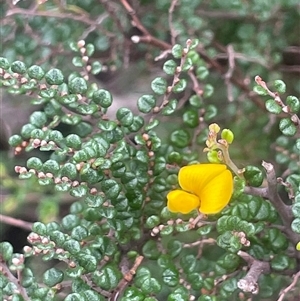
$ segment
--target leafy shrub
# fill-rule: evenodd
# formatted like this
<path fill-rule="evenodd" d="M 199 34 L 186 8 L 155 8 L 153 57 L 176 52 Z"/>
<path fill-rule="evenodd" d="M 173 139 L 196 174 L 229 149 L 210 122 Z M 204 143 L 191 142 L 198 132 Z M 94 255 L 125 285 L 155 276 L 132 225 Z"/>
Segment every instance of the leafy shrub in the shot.
<path fill-rule="evenodd" d="M 15 164 L 15 171 L 24 182 L 20 182 L 8 172 L 9 163 L 3 161 L 3 186 L 15 199 L 4 198 L 2 221 L 30 230 L 27 244 L 20 253 L 15 252 L 10 241 L 0 243 L 1 293 L 2 300 L 142 300 L 249 300 L 268 300 L 297 297 L 299 293 L 300 233 L 299 117 L 300 101 L 294 94 L 299 93 L 299 87 L 292 77 L 285 83 L 284 74 L 279 72 L 280 52 L 299 38 L 289 29 L 298 21 L 295 1 L 279 1 L 276 7 L 268 1 L 246 4 L 242 1 L 180 1 L 98 1 L 58 1 L 17 1 L 13 4 L 0 3 L 4 22 L 1 31 L 3 46 L 0 62 L 0 81 L 4 97 L 28 100 L 37 107 L 20 130 L 12 135 L 8 141 L 16 156 L 29 153 L 25 163 Z M 25 211 L 29 209 L 28 198 L 32 192 L 38 195 L 37 221 L 32 224 L 10 217 L 18 207 Z M 104 83 L 108 76 L 121 78 L 130 101 L 126 103 L 118 95 L 119 81 Z M 152 75 L 143 82 L 142 92 L 135 98 L 133 92 L 140 90 L 135 85 L 144 72 Z M 180 176 L 183 167 L 208 162 L 202 170 L 185 169 L 186 175 Z M 71 204 L 65 213 L 65 200 Z M 36 262 L 40 257 L 44 267 Z"/>

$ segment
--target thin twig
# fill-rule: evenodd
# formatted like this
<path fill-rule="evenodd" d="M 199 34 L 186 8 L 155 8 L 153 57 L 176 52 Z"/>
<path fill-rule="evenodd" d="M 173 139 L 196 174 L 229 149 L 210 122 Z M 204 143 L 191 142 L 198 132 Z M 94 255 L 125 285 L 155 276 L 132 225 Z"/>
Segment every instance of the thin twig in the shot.
<path fill-rule="evenodd" d="M 18 219 L 7 216 L 0 214 L 0 222 L 13 226 L 27 230 L 31 231 L 33 223 L 28 222 Z"/>
<path fill-rule="evenodd" d="M 193 242 L 194 243 L 189 243 L 183 244 L 182 248 L 191 248 L 199 245 L 210 244 L 215 244 L 216 242 L 216 240 L 212 238 L 207 238 L 209 239 L 205 239 Z"/>
<path fill-rule="evenodd" d="M 293 280 L 290 285 L 283 290 L 280 294 L 280 296 L 278 300 L 276 301 L 282 301 L 284 297 L 290 290 L 294 288 L 297 283 L 300 276 L 300 271 L 299 271 L 293 276 Z"/>
<path fill-rule="evenodd" d="M 144 43 L 152 45 L 157 47 L 162 50 L 166 50 L 171 49 L 172 45 L 169 44 L 161 40 L 156 38 L 150 34 L 150 33 L 143 25 L 140 20 L 137 16 L 135 11 L 130 5 L 127 0 L 120 0 L 120 2 L 126 10 L 130 16 L 132 20 L 132 25 L 137 28 L 141 31 L 143 35 L 141 36 L 132 36 L 131 39 L 134 43 Z"/>
<path fill-rule="evenodd" d="M 0 272 L 12 282 L 17 287 L 19 292 L 25 301 L 30 301 L 30 299 L 27 294 L 26 289 L 20 285 L 20 279 L 17 279 L 11 272 L 7 265 L 3 260 L 0 256 Z"/>
<path fill-rule="evenodd" d="M 234 71 L 235 65 L 235 57 L 234 50 L 232 45 L 228 45 L 227 48 L 228 60 L 228 64 L 229 66 L 227 71 L 224 76 L 225 80 L 225 83 L 227 87 L 227 97 L 230 102 L 234 101 L 233 100 L 232 87 L 231 79 Z"/>
<path fill-rule="evenodd" d="M 173 21 L 173 15 L 175 8 L 178 3 L 178 0 L 172 0 L 169 10 L 168 20 L 171 36 L 171 41 L 173 46 L 176 42 L 176 39 L 177 33 L 175 29 L 174 30 Z"/>
<path fill-rule="evenodd" d="M 135 274 L 137 269 L 141 263 L 144 257 L 142 256 L 138 256 L 135 260 L 134 264 L 127 274 L 125 274 L 123 278 L 119 283 L 115 291 L 111 296 L 109 300 L 110 301 L 117 301 L 119 298 L 121 293 L 132 280 Z"/>

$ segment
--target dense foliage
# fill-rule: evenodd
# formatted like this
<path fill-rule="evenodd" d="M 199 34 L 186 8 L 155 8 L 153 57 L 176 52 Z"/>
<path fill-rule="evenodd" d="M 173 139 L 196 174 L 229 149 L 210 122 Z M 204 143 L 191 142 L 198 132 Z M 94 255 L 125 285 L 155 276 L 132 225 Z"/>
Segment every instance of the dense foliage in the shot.
<path fill-rule="evenodd" d="M 14 1 L 0 4 L 1 26 L 0 87 L 3 100 L 2 134 L 7 140 L 11 150 L 5 150 L 5 140 L 1 154 L 1 223 L 29 230 L 26 245 L 20 250 L 14 250 L 14 238 L 6 235 L 7 228 L 1 229 L 0 258 L 0 295 L 2 300 L 54 300 L 167 301 L 280 300 L 296 300 L 300 294 L 300 142 L 299 95 L 300 91 L 299 26 L 300 6 L 296 0 L 259 1 L 143 0 L 120 0 L 50 1 Z M 199 175 L 178 176 L 183 166 L 201 163 L 214 163 L 199 169 Z M 182 207 L 181 198 L 183 192 L 187 201 L 196 202 Z M 167 206 L 167 194 L 173 191 L 172 204 Z M 209 184 L 197 182 L 201 176 L 208 177 Z M 24 118 L 28 119 L 20 128 L 16 123 Z M 227 197 L 222 200 L 221 186 Z M 14 113 L 5 114 L 10 106 Z M 213 198 L 216 202 L 214 206 L 209 203 Z"/>

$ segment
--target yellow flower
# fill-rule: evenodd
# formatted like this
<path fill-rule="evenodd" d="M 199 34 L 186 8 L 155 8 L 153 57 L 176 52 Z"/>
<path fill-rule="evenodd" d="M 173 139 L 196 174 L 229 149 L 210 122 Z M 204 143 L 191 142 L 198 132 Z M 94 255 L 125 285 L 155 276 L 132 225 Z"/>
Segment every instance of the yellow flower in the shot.
<path fill-rule="evenodd" d="M 179 184 L 183 190 L 174 190 L 168 193 L 167 197 L 168 201 L 167 206 L 171 212 L 178 212 L 186 214 L 197 208 L 198 208 L 201 213 L 206 214 L 214 214 L 220 212 L 228 203 L 231 197 L 233 190 L 233 178 L 231 173 L 224 164 L 198 164 L 186 166 L 181 168 L 178 175 Z"/>

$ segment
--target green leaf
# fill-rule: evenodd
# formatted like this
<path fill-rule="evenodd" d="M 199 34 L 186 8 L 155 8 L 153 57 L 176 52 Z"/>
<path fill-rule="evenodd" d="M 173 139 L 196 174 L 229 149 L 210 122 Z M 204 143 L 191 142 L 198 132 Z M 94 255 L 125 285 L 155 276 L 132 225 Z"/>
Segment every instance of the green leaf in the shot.
<path fill-rule="evenodd" d="M 41 160 L 38 158 L 36 157 L 32 157 L 27 160 L 27 168 L 31 169 L 40 170 L 42 168 L 43 164 Z"/>
<path fill-rule="evenodd" d="M 292 230 L 296 233 L 300 233 L 300 218 L 295 218 L 292 223 L 291 226 Z"/>
<path fill-rule="evenodd" d="M 160 122 L 158 121 L 160 120 L 154 119 L 149 123 L 149 124 L 145 126 L 145 131 L 147 132 L 153 129 L 157 126 L 158 126 Z"/>
<path fill-rule="evenodd" d="M 114 130 L 117 126 L 117 123 L 115 121 L 107 120 L 101 120 L 98 124 L 98 126 L 101 130 L 106 131 L 110 131 Z"/>
<path fill-rule="evenodd" d="M 178 271 L 174 268 L 170 268 L 172 267 L 165 269 L 162 274 L 163 282 L 167 285 L 171 287 L 175 287 L 179 282 L 179 276 Z"/>
<path fill-rule="evenodd" d="M 168 153 L 168 161 L 169 163 L 173 163 L 180 164 L 181 163 L 183 158 L 182 159 L 182 155 L 178 152 L 173 151 L 173 153 L 172 151 L 169 155 Z"/>
<path fill-rule="evenodd" d="M 81 252 L 77 254 L 78 261 L 79 265 L 83 267 L 84 268 L 86 272 L 91 273 L 89 272 L 93 272 L 97 269 L 97 265 L 98 261 L 95 256 L 94 256 L 87 254 L 83 253 L 85 252 Z"/>
<path fill-rule="evenodd" d="M 212 85 L 208 84 L 207 83 L 204 87 L 203 97 L 206 98 L 208 98 L 212 96 L 214 92 L 214 87 Z"/>
<path fill-rule="evenodd" d="M 258 85 L 256 85 L 255 87 L 254 85 L 253 91 L 259 95 L 263 96 L 268 95 L 268 92 L 262 87 Z"/>
<path fill-rule="evenodd" d="M 40 235 L 45 236 L 47 233 L 47 229 L 45 225 L 46 224 L 44 224 L 40 222 L 35 222 L 32 227 L 32 231 Z"/>
<path fill-rule="evenodd" d="M 203 80 L 209 75 L 209 72 L 206 66 L 199 66 L 196 70 L 196 75 L 198 79 Z"/>
<path fill-rule="evenodd" d="M 27 69 L 25 64 L 21 61 L 14 61 L 11 65 L 11 71 L 15 73 L 22 74 L 26 73 L 26 69 Z"/>
<path fill-rule="evenodd" d="M 142 292 L 149 294 L 153 294 L 158 293 L 161 291 L 162 287 L 158 280 L 154 278 L 146 278 L 142 284 L 141 288 Z"/>
<path fill-rule="evenodd" d="M 197 260 L 195 256 L 191 254 L 187 255 L 184 256 L 180 258 L 180 264 L 184 271 L 188 274 L 194 271 L 194 268 L 195 270 Z"/>
<path fill-rule="evenodd" d="M 81 249 L 80 243 L 77 240 L 73 239 L 68 239 L 67 241 L 66 239 L 62 246 L 64 250 L 68 251 L 70 254 L 74 255 L 79 253 Z"/>
<path fill-rule="evenodd" d="M 94 75 L 96 75 L 100 73 L 102 69 L 102 64 L 100 62 L 96 61 L 95 61 L 93 62 L 92 62 L 91 66 L 92 70 L 91 68 L 91 73 Z"/>
<path fill-rule="evenodd" d="M 284 118 L 280 121 L 279 126 L 279 128 L 283 134 L 287 135 L 288 136 L 294 136 L 296 134 L 297 130 L 297 128 L 293 122 L 288 118 Z"/>
<path fill-rule="evenodd" d="M 174 58 L 178 59 L 182 57 L 183 51 L 183 47 L 181 45 L 177 44 L 175 44 L 172 49 L 172 54 L 174 57 Z"/>
<path fill-rule="evenodd" d="M 72 180 L 76 179 L 77 175 L 77 169 L 75 164 L 71 163 L 65 163 L 65 164 L 61 169 L 61 174 L 62 178 L 64 176 Z"/>
<path fill-rule="evenodd" d="M 121 300 L 124 301 L 144 301 L 145 295 L 136 288 L 134 287 L 130 287 L 126 289 L 124 295 Z"/>
<path fill-rule="evenodd" d="M 262 185 L 264 178 L 263 174 L 261 170 L 255 166 L 247 165 L 244 172 L 244 176 L 249 186 L 258 187 Z"/>
<path fill-rule="evenodd" d="M 36 65 L 32 65 L 32 66 L 28 68 L 27 72 L 29 77 L 33 79 L 39 80 L 39 81 L 43 79 L 45 75 L 45 72 L 44 71 L 40 66 Z"/>
<path fill-rule="evenodd" d="M 165 79 L 161 77 L 156 77 L 151 83 L 151 88 L 155 94 L 162 95 L 166 92 L 167 88 L 167 83 Z"/>
<path fill-rule="evenodd" d="M 113 289 L 117 286 L 123 275 L 121 273 L 118 268 L 111 264 L 107 264 L 105 267 L 92 273 L 92 279 L 95 283 L 97 285 L 101 288 L 105 290 L 109 291 Z"/>
<path fill-rule="evenodd" d="M 78 293 L 71 293 L 70 295 L 69 293 L 63 301 L 82 301 L 82 298 L 80 294 Z"/>
<path fill-rule="evenodd" d="M 187 146 L 190 142 L 191 137 L 190 136 L 189 132 L 183 129 L 179 129 L 181 130 L 176 130 L 171 133 L 171 135 L 170 140 L 173 145 L 179 148 L 183 148 Z"/>
<path fill-rule="evenodd" d="M 154 240 L 148 240 L 144 245 L 142 249 L 142 252 L 145 257 L 151 260 L 155 260 L 160 256 L 160 252 L 156 243 Z"/>
<path fill-rule="evenodd" d="M 271 268 L 277 271 L 281 272 L 285 270 L 289 267 L 290 261 L 290 260 L 289 256 L 282 254 L 278 255 L 274 255 L 276 256 L 271 260 Z"/>
<path fill-rule="evenodd" d="M 1 259 L 2 257 L 4 261 L 8 261 L 11 260 L 13 253 L 13 248 L 11 244 L 8 242 L 4 241 L 0 243 L 0 251 Z"/>
<path fill-rule="evenodd" d="M 43 283 L 48 286 L 51 287 L 52 287 L 59 283 L 63 281 L 64 277 L 64 273 L 60 270 L 56 268 L 52 268 L 48 270 L 43 274 Z"/>
<path fill-rule="evenodd" d="M 132 125 L 128 128 L 130 131 L 131 132 L 136 132 L 140 130 L 144 124 L 144 120 L 143 117 L 139 116 L 134 116 Z"/>
<path fill-rule="evenodd" d="M 85 299 L 83 300 L 94 301 L 105 301 L 106 299 L 101 295 L 100 295 L 93 290 L 86 290 L 79 294 Z"/>
<path fill-rule="evenodd" d="M 285 235 L 278 229 L 272 228 L 274 229 L 266 229 L 264 236 L 264 240 L 268 241 L 273 251 L 277 253 L 280 251 L 285 250 L 288 246 L 288 241 Z"/>
<path fill-rule="evenodd" d="M 288 96 L 286 99 L 286 103 L 289 107 L 291 111 L 291 112 L 296 113 L 300 110 L 300 102 L 298 98 L 294 96 Z"/>
<path fill-rule="evenodd" d="M 68 135 L 65 139 L 66 146 L 67 146 L 76 150 L 80 149 L 82 142 L 80 137 L 76 134 L 72 134 Z"/>
<path fill-rule="evenodd" d="M 98 106 L 94 104 L 91 104 L 87 105 L 78 105 L 76 109 L 78 113 L 82 114 L 83 115 L 91 115 L 98 111 Z"/>
<path fill-rule="evenodd" d="M 170 100 L 166 106 L 162 109 L 161 114 L 165 116 L 168 116 L 174 113 L 177 107 L 178 101 L 175 99 L 171 99 L 173 100 Z"/>
<path fill-rule="evenodd" d="M 282 111 L 282 109 L 280 105 L 273 99 L 268 99 L 265 104 L 267 110 L 271 113 L 276 114 L 280 114 Z"/>
<path fill-rule="evenodd" d="M 175 93 L 180 93 L 184 91 L 186 89 L 187 85 L 187 80 L 185 79 L 180 79 L 173 88 L 172 91 Z"/>
<path fill-rule="evenodd" d="M 152 95 L 142 95 L 138 100 L 137 106 L 138 106 L 139 111 L 143 113 L 149 113 L 154 107 L 156 103 L 156 100 L 154 96 Z"/>
<path fill-rule="evenodd" d="M 89 233 L 86 227 L 80 225 L 76 226 L 76 227 L 72 229 L 71 233 L 71 237 L 75 239 L 76 240 L 81 241 L 86 238 L 89 234 Z"/>
<path fill-rule="evenodd" d="M 29 119 L 31 124 L 37 127 L 42 127 L 47 121 L 47 116 L 44 112 L 38 111 L 36 111 L 31 114 Z"/>
<path fill-rule="evenodd" d="M 62 219 L 61 223 L 64 228 L 64 229 L 68 230 L 72 230 L 74 228 L 79 225 L 80 221 L 79 217 L 77 215 L 73 214 L 69 214 L 62 218 Z"/>
<path fill-rule="evenodd" d="M 129 126 L 133 123 L 133 114 L 130 109 L 125 108 L 121 108 L 117 110 L 116 116 L 122 126 L 128 127 Z"/>
<path fill-rule="evenodd" d="M 9 69 L 10 65 L 9 61 L 5 58 L 4 57 L 0 57 L 0 68 L 4 69 L 5 70 Z"/>
<path fill-rule="evenodd" d="M 186 72 L 192 67 L 193 63 L 191 59 L 192 58 L 187 57 L 182 67 L 182 71 L 185 71 Z"/>
<path fill-rule="evenodd" d="M 61 71 L 61 70 L 55 68 L 50 70 L 45 74 L 45 78 L 46 82 L 50 85 L 61 85 L 64 81 L 64 77 L 62 72 Z"/>
<path fill-rule="evenodd" d="M 66 239 L 66 238 L 65 234 L 60 231 L 56 230 L 55 230 L 51 232 L 49 232 L 49 235 L 50 239 L 54 241 L 58 246 L 62 246 Z"/>
<path fill-rule="evenodd" d="M 205 121 L 210 121 L 212 119 L 216 116 L 218 112 L 216 106 L 213 105 L 210 105 L 206 106 L 206 108 L 204 118 Z"/>
<path fill-rule="evenodd" d="M 203 281 L 202 277 L 199 273 L 195 272 L 193 273 L 188 273 L 187 276 L 187 280 L 191 285 L 194 290 L 200 290 L 203 286 Z"/>
<path fill-rule="evenodd" d="M 112 103 L 113 99 L 111 93 L 108 91 L 103 89 L 99 89 L 93 93 L 92 99 L 95 103 L 100 105 L 101 107 L 106 108 L 110 107 Z"/>
<path fill-rule="evenodd" d="M 282 94 L 286 92 L 286 84 L 281 80 L 275 80 L 274 83 L 274 85 L 276 89 L 278 92 L 278 93 Z"/>
<path fill-rule="evenodd" d="M 165 62 L 163 66 L 163 70 L 166 74 L 170 75 L 174 75 L 175 74 L 177 65 L 175 61 L 173 60 L 169 60 Z"/>
<path fill-rule="evenodd" d="M 115 199 L 119 194 L 121 190 L 121 189 L 120 185 L 114 180 L 112 179 L 108 179 L 103 181 L 102 180 L 101 186 L 103 191 L 106 195 L 108 198 Z"/>
<path fill-rule="evenodd" d="M 95 49 L 94 45 L 90 43 L 85 46 L 86 50 L 86 52 L 87 56 L 91 57 L 94 53 Z"/>
<path fill-rule="evenodd" d="M 74 77 L 69 84 L 69 88 L 71 93 L 84 95 L 86 93 L 87 89 L 87 85 L 86 80 L 80 77 Z"/>
<path fill-rule="evenodd" d="M 34 129 L 31 133 L 31 138 L 36 139 L 40 139 L 40 140 L 44 139 L 45 135 L 45 132 L 43 130 L 39 129 Z"/>
<path fill-rule="evenodd" d="M 169 241 L 167 245 L 168 254 L 173 258 L 179 255 L 183 247 L 183 243 L 178 240 L 173 239 Z"/>
<path fill-rule="evenodd" d="M 9 145 L 13 147 L 15 147 L 19 146 L 22 142 L 23 140 L 21 136 L 19 135 L 14 135 L 10 137 L 8 141 Z"/>
<path fill-rule="evenodd" d="M 201 108 L 203 105 L 203 101 L 199 96 L 195 94 L 196 95 L 192 95 L 189 99 L 189 103 L 192 104 L 190 105 L 196 108 Z"/>
<path fill-rule="evenodd" d="M 81 56 L 76 56 L 72 59 L 72 63 L 75 67 L 79 67 L 80 68 L 84 66 L 84 63 Z"/>
<path fill-rule="evenodd" d="M 298 201 L 296 204 L 295 202 L 292 206 L 292 211 L 295 218 L 300 218 L 300 204 Z"/>
<path fill-rule="evenodd" d="M 195 110 L 189 109 L 191 110 L 186 110 L 183 115 L 183 121 L 188 127 L 193 128 L 197 127 L 199 124 L 199 117 L 197 111 Z"/>

